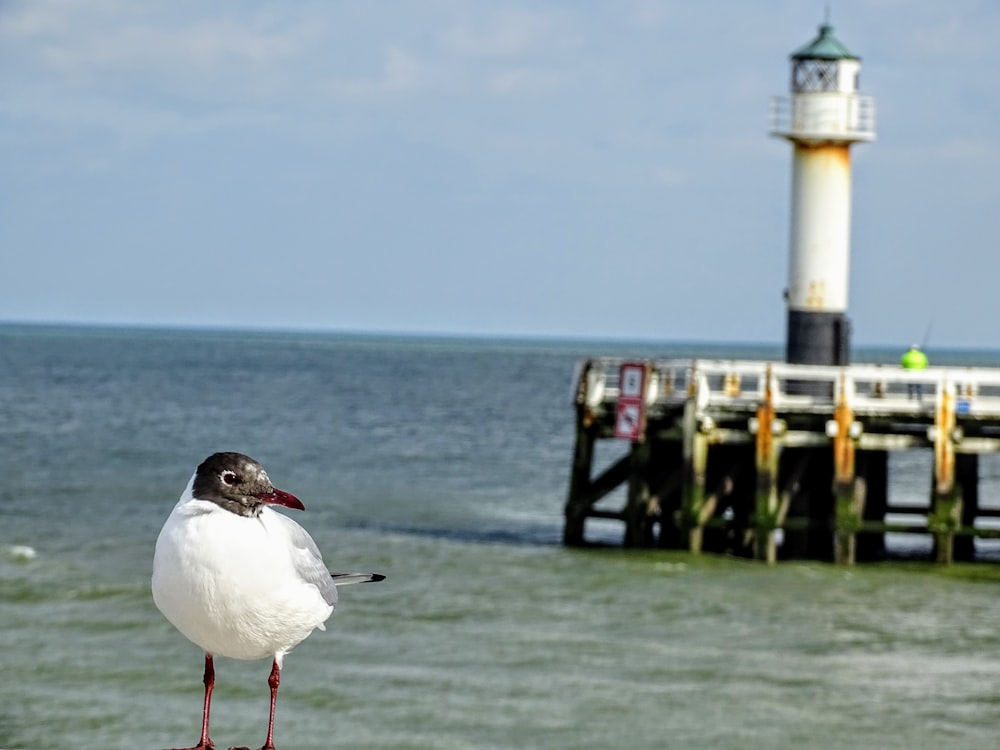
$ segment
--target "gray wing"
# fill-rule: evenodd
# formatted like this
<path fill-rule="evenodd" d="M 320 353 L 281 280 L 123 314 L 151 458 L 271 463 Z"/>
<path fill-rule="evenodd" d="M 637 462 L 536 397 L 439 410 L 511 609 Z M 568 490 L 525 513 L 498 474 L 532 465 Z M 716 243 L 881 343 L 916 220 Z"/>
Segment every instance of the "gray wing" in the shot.
<path fill-rule="evenodd" d="M 337 601 L 337 592 L 334 580 L 324 562 L 320 551 L 308 532 L 293 520 L 279 512 L 272 515 L 278 518 L 290 544 L 292 562 L 297 573 L 302 580 L 315 586 L 328 604 L 335 605 Z"/>

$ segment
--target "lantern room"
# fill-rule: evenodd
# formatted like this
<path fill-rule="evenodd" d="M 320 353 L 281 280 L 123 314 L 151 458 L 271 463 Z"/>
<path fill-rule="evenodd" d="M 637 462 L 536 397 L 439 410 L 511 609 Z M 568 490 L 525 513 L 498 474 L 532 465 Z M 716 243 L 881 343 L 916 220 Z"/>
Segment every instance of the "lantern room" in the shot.
<path fill-rule="evenodd" d="M 860 60 L 849 51 L 833 34 L 833 27 L 828 24 L 823 24 L 816 39 L 791 54 L 792 69 L 791 92 L 796 93 L 819 92 L 831 92 L 852 93 L 858 90 Z"/>

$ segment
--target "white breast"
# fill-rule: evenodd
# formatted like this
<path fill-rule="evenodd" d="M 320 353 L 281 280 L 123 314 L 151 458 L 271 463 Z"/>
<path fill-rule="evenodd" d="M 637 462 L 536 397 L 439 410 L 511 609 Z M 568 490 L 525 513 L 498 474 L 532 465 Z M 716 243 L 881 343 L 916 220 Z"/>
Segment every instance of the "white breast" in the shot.
<path fill-rule="evenodd" d="M 310 538 L 297 524 L 266 507 L 256 519 L 238 516 L 210 502 L 192 499 L 186 491 L 159 533 L 154 558 L 152 587 L 154 602 L 167 619 L 190 640 L 209 653 L 238 659 L 279 658 L 324 623 L 332 613 L 336 596 L 320 589 L 336 590 L 316 575 L 302 575 L 302 538 L 308 539 L 311 566 L 326 571 Z"/>

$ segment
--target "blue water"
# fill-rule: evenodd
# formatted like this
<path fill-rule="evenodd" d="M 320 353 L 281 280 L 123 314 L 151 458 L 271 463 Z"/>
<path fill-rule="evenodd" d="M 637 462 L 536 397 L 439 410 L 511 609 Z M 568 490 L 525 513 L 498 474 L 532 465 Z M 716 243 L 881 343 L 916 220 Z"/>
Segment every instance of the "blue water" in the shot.
<path fill-rule="evenodd" d="M 890 748 L 993 747 L 1000 711 L 1000 577 L 987 564 L 939 569 L 908 561 L 845 570 L 812 562 L 769 567 L 745 561 L 674 553 L 563 549 L 559 542 L 573 434 L 570 380 L 577 359 L 591 355 L 778 358 L 777 347 L 476 340 L 332 335 L 0 326 L 0 748 L 160 748 L 194 744 L 200 727 L 201 655 L 160 616 L 149 597 L 149 576 L 155 535 L 198 462 L 215 450 L 240 450 L 262 461 L 276 485 L 301 497 L 308 511 L 296 517 L 312 532 L 333 568 L 384 571 L 386 583 L 348 589 L 330 623 L 287 657 L 279 700 L 275 743 L 283 750 L 345 748 Z M 218 746 L 261 745 L 266 727 L 268 663 L 219 660 L 212 735 Z M 925 493 L 928 480 L 924 458 L 894 457 L 893 483 L 904 493 Z M 930 352 L 936 363 L 998 365 L 997 352 Z M 995 493 L 1000 470 L 984 460 L 984 494 Z M 870 350 L 855 358 L 893 362 L 897 352 Z"/>

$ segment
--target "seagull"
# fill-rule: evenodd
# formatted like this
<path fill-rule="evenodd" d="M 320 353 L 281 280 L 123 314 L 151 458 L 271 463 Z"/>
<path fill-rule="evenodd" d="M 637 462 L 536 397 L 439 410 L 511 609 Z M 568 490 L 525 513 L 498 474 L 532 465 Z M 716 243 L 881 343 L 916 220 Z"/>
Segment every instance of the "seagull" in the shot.
<path fill-rule="evenodd" d="M 341 574 L 329 572 L 313 539 L 298 523 L 269 507 L 275 505 L 304 511 L 303 503 L 293 495 L 275 488 L 259 462 L 241 453 L 223 452 L 211 455 L 198 466 L 158 536 L 153 560 L 152 595 L 157 608 L 183 635 L 204 651 L 204 697 L 201 736 L 197 746 L 185 750 L 213 750 L 214 744 L 209 737 L 210 702 L 215 681 L 214 655 L 243 660 L 273 659 L 269 677 L 270 709 L 266 741 L 260 750 L 274 750 L 273 737 L 275 705 L 284 655 L 316 629 L 323 630 L 337 602 L 337 586 L 385 580 L 383 574 Z"/>

